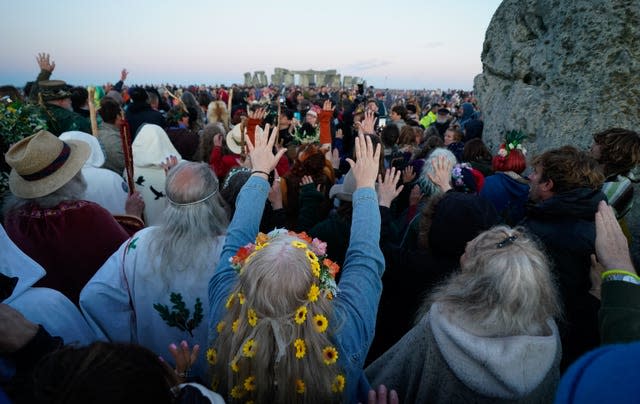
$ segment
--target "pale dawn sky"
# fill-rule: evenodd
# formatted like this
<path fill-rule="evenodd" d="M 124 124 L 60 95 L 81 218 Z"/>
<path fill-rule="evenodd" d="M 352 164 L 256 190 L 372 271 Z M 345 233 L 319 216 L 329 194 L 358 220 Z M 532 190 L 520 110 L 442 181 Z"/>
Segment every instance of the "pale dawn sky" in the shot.
<path fill-rule="evenodd" d="M 78 0 L 32 0 L 0 1 L 0 49 L 3 59 L 0 69 L 0 84 L 22 85 L 39 73 L 34 56 L 39 52 L 49 52 L 57 64 L 52 78 L 80 85 L 99 84 L 118 81 L 120 70 L 125 66 L 130 72 L 127 83 L 225 84 L 243 83 L 243 72 L 263 70 L 270 76 L 275 66 L 294 70 L 314 70 L 336 69 L 340 74 L 364 77 L 369 85 L 381 88 L 472 88 L 474 77 L 482 71 L 480 58 L 485 31 L 500 0 L 487 0 L 325 1 L 321 2 L 277 1 L 223 1 L 189 0 L 184 2 L 157 0 L 153 1 L 113 0 L 94 1 Z"/>

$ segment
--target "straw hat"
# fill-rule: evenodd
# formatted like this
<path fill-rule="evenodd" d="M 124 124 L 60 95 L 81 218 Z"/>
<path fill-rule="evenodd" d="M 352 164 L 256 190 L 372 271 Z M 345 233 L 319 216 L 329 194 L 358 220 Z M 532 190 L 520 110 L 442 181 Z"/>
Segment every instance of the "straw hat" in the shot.
<path fill-rule="evenodd" d="M 90 146 L 83 141 L 71 140 L 64 142 L 48 131 L 40 131 L 35 134 L 23 139 L 10 148 L 5 155 L 6 161 L 12 168 L 9 178 L 9 186 L 12 193 L 18 197 L 28 199 L 45 196 L 59 189 L 69 181 L 80 171 L 91 152 Z"/>
<path fill-rule="evenodd" d="M 231 131 L 227 133 L 226 138 L 226 145 L 233 153 L 238 154 L 242 154 L 242 143 L 243 141 L 241 131 L 241 124 L 237 124 L 239 125 L 235 125 Z M 261 135 L 264 131 L 258 126 L 256 126 L 255 135 Z M 245 136 L 247 136 L 247 132 L 245 127 Z"/>

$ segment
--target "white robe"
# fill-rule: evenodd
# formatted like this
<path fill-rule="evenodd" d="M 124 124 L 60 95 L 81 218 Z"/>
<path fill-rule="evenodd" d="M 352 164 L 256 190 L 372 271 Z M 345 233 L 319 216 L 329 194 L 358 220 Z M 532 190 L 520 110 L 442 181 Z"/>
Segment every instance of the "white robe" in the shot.
<path fill-rule="evenodd" d="M 168 346 L 172 343 L 178 344 L 185 339 L 191 348 L 194 344 L 200 344 L 202 353 L 193 370 L 199 376 L 208 383 L 206 376 L 208 367 L 205 353 L 208 346 L 208 334 L 207 319 L 209 314 L 208 291 L 208 284 L 216 266 L 224 243 L 224 236 L 219 236 L 208 251 L 208 256 L 206 268 L 188 268 L 182 271 L 176 270 L 168 271 L 168 285 L 156 269 L 159 257 L 151 255 L 150 244 L 158 227 L 152 227 L 141 230 L 119 248 L 105 263 L 83 289 L 80 296 L 80 306 L 88 322 L 96 334 L 109 341 L 118 342 L 136 343 L 146 347 L 171 362 Z M 169 325 L 154 307 L 155 304 L 166 305 L 171 312 L 173 303 L 169 300 L 172 293 L 179 293 L 189 313 L 189 318 L 194 319 L 196 299 L 202 304 L 202 319 L 192 331 L 193 336 L 188 332 Z"/>

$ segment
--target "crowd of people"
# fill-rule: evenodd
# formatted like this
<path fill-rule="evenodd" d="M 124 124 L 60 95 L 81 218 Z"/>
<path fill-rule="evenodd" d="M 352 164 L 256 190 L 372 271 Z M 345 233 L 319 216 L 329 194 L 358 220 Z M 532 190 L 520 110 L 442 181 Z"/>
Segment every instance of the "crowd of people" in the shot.
<path fill-rule="evenodd" d="M 472 94 L 461 91 L 390 91 L 371 88 L 199 86 L 128 86 L 126 68 L 117 83 L 88 89 L 50 78 L 56 66 L 47 54 L 39 54 L 37 79 L 22 88 L 0 86 L 0 120 L 23 119 L 10 136 L 2 134 L 3 179 L 0 273 L 0 403 L 173 402 L 370 402 L 555 402 L 617 401 L 635 398 L 633 386 L 640 353 L 640 281 L 631 259 L 625 217 L 634 206 L 632 170 L 640 163 L 640 133 L 617 127 L 593 132 L 593 144 L 588 152 L 569 145 L 527 157 L 527 134 L 516 130 L 504 133 L 504 141 L 494 154 L 483 143 L 483 117 Z"/>

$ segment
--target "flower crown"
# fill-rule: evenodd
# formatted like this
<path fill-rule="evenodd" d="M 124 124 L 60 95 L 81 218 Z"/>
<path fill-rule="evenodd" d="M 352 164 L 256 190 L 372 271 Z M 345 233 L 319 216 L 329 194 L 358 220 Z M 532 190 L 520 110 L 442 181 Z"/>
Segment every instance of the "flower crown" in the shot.
<path fill-rule="evenodd" d="M 319 143 L 320 139 L 320 136 L 318 128 L 314 128 L 313 132 L 303 132 L 301 126 L 296 128 L 295 132 L 292 135 L 293 139 L 299 144 Z"/>
<path fill-rule="evenodd" d="M 505 136 L 505 143 L 501 144 L 498 152 L 498 157 L 505 158 L 509 155 L 512 150 L 520 150 L 522 154 L 526 156 L 526 149 L 522 146 L 522 142 L 527 138 L 527 135 L 521 131 L 512 130 L 508 132 Z"/>
<path fill-rule="evenodd" d="M 318 293 L 323 292 L 324 296 L 330 299 L 337 295 L 339 290 L 335 281 L 335 277 L 340 270 L 339 265 L 329 259 L 326 254 L 326 243 L 316 238 L 313 239 L 304 232 L 298 233 L 284 229 L 276 229 L 266 234 L 259 232 L 254 243 L 250 243 L 239 249 L 234 256 L 230 258 L 231 266 L 240 274 L 243 268 L 253 257 L 257 251 L 269 245 L 272 240 L 277 237 L 283 235 L 288 235 L 293 236 L 299 239 L 291 242 L 292 246 L 300 249 L 304 249 L 313 276 L 318 279 L 319 286 L 312 284 L 318 288 Z M 310 291 L 310 295 L 315 295 L 317 300 L 317 294 Z M 310 299 L 312 302 L 316 299 Z"/>

